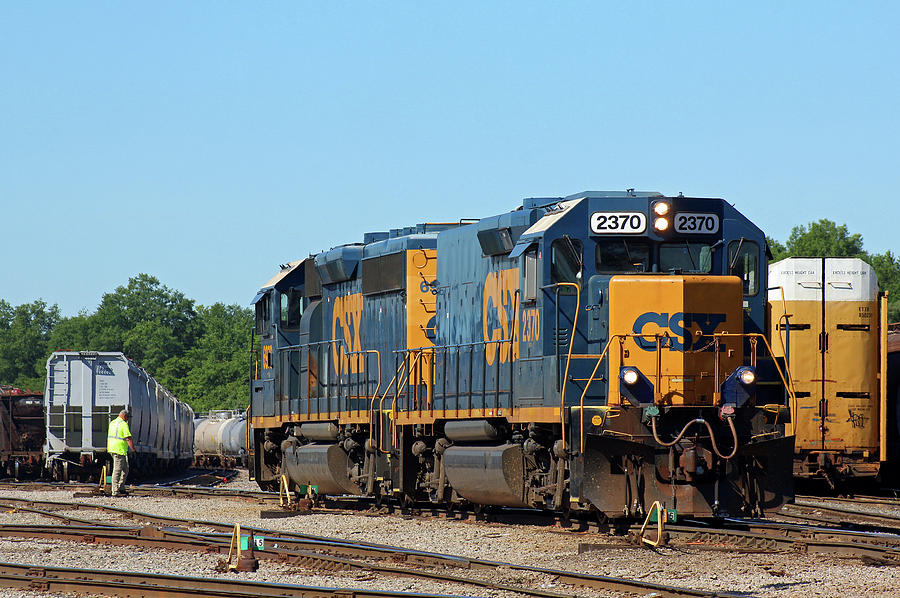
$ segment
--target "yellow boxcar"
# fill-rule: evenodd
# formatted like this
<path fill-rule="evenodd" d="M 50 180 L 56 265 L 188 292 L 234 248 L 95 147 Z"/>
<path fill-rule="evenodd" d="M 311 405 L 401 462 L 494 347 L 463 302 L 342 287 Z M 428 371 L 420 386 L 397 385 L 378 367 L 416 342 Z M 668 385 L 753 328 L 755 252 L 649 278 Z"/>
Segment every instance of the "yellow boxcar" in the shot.
<path fill-rule="evenodd" d="M 871 266 L 856 258 L 789 258 L 769 265 L 769 331 L 776 357 L 784 357 L 785 353 L 793 381 L 794 397 L 790 405 L 792 428 L 796 436 L 794 473 L 799 477 L 821 477 L 833 484 L 844 479 L 877 476 L 886 457 L 885 390 L 886 314 L 885 298 L 878 294 L 876 276 Z"/>

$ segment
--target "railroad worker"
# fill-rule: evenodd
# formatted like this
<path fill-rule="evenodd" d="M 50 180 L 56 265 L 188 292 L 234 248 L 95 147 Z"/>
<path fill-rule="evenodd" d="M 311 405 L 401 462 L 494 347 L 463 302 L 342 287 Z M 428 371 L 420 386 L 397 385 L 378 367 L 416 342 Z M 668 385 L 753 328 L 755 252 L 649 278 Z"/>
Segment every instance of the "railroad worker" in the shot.
<path fill-rule="evenodd" d="M 127 458 L 128 449 L 135 450 L 134 444 L 128 423 L 129 415 L 128 411 L 122 409 L 116 419 L 112 420 L 109 425 L 107 450 L 113 459 L 112 496 L 123 496 L 127 494 L 123 489 L 129 470 Z"/>

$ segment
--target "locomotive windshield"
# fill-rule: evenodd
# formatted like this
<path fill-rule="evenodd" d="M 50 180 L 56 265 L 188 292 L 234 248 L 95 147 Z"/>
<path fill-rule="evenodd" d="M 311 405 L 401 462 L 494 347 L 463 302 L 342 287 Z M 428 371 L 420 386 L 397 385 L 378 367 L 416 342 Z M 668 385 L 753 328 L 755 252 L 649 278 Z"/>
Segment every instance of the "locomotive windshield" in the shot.
<path fill-rule="evenodd" d="M 267 293 L 258 300 L 255 307 L 256 323 L 256 333 L 260 335 L 266 334 L 270 320 L 270 293 Z"/>
<path fill-rule="evenodd" d="M 576 283 L 580 280 L 583 261 L 582 256 L 583 247 L 581 241 L 565 236 L 559 239 L 554 240 L 551 246 L 551 285 L 563 282 Z M 573 294 L 576 292 L 571 287 L 565 286 L 559 289 L 559 294 Z"/>
<path fill-rule="evenodd" d="M 664 272 L 673 271 L 696 273 L 709 273 L 712 269 L 712 245 L 701 242 L 690 242 L 686 240 L 682 241 L 661 244 L 659 250 L 660 270 Z"/>
<path fill-rule="evenodd" d="M 622 239 L 612 239 L 610 240 L 599 240 L 596 245 L 595 254 L 597 272 L 602 273 L 643 272 L 649 271 L 650 259 L 650 248 L 648 243 L 644 242 Z"/>
<path fill-rule="evenodd" d="M 731 242 L 728 247 L 728 254 L 729 274 L 738 276 L 742 281 L 744 295 L 756 295 L 758 291 L 759 263 L 759 248 L 757 244 L 742 237 L 740 240 Z"/>
<path fill-rule="evenodd" d="M 287 291 L 280 293 L 280 324 L 283 330 L 288 330 L 295 329 L 299 327 L 303 309 L 303 297 L 300 291 L 292 288 Z"/>

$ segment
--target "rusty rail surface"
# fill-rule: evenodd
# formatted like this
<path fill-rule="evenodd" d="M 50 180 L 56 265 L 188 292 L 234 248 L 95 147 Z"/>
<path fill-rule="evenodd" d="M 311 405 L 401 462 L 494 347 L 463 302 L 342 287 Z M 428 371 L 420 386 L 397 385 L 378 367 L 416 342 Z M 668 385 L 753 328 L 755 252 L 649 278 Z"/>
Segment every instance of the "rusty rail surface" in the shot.
<path fill-rule="evenodd" d="M 423 570 L 402 569 L 349 560 L 349 556 L 384 559 L 411 565 L 443 566 L 475 570 L 490 570 L 505 569 L 546 575 L 563 584 L 602 590 L 649 593 L 662 597 L 736 597 L 736 594 L 698 590 L 614 577 L 588 574 L 427 552 L 371 543 L 359 542 L 241 526 L 252 535 L 251 541 L 260 538 L 266 547 L 261 550 L 252 549 L 256 557 L 272 558 L 327 568 L 362 568 L 385 574 L 409 576 L 511 591 L 526 595 L 547 597 L 567 595 L 547 591 L 503 584 Z M 19 535 L 33 531 L 39 534 L 52 533 L 54 538 L 103 543 L 139 543 L 159 547 L 220 552 L 228 552 L 228 539 L 226 535 L 134 526 L 110 527 L 105 523 L 95 528 L 51 528 L 47 526 L 0 526 L 0 534 Z M 138 512 L 106 505 L 2 498 L 0 508 L 27 508 L 58 516 L 66 516 L 36 507 L 41 506 L 60 509 L 86 509 L 118 513 L 123 516 L 169 525 L 202 526 L 230 533 L 234 525 L 218 522 L 180 519 Z"/>
<path fill-rule="evenodd" d="M 330 598 L 452 598 L 447 595 L 375 590 L 320 587 L 247 581 L 217 578 L 206 578 L 117 571 L 66 568 L 0 563 L 0 586 L 31 591 L 58 592 L 76 592 L 114 596 L 128 596 L 132 598 L 156 598 L 163 596 L 170 598 L 193 598 L 197 596 L 207 596 L 225 598 L 278 597 Z"/>

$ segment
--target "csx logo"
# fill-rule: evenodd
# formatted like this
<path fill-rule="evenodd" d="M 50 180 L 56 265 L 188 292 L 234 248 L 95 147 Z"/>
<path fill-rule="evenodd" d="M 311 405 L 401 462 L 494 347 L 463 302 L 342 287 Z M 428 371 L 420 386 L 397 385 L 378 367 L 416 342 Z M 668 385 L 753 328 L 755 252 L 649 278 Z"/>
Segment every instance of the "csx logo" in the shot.
<path fill-rule="evenodd" d="M 668 343 L 670 351 L 703 350 L 713 351 L 713 339 L 712 335 L 717 329 L 719 325 L 726 322 L 726 314 L 720 313 L 687 313 L 679 312 L 671 314 L 667 313 L 647 312 L 637 317 L 633 326 L 633 333 L 649 335 L 671 333 Z M 651 337 L 635 337 L 637 346 L 647 351 L 655 351 L 657 342 Z M 699 337 L 694 335 L 693 331 L 695 327 L 700 331 Z M 720 344 L 720 352 L 725 350 L 724 344 Z"/>

